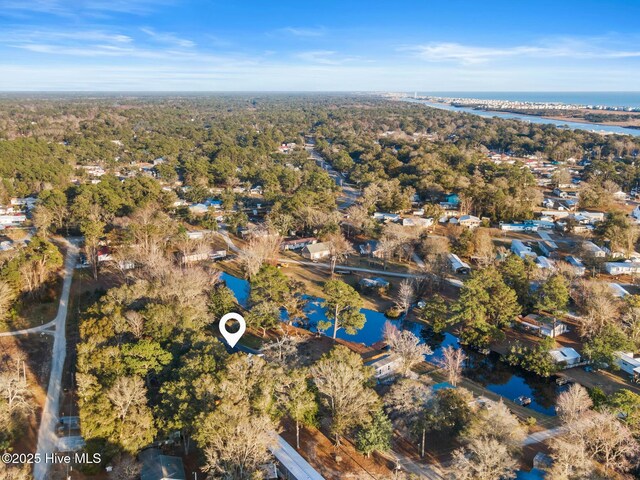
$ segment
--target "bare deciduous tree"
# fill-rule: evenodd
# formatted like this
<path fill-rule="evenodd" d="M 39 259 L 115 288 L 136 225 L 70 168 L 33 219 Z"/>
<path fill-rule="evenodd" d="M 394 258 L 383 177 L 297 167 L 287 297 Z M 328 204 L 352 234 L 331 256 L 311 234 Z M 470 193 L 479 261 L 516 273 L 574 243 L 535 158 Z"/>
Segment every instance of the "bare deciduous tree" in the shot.
<path fill-rule="evenodd" d="M 284 366 L 293 367 L 298 353 L 298 347 L 301 343 L 301 339 L 288 334 L 281 335 L 274 340 L 265 344 L 262 348 L 261 351 L 269 362 L 275 362 Z"/>
<path fill-rule="evenodd" d="M 124 376 L 118 378 L 108 392 L 107 396 L 113 405 L 119 419 L 124 422 L 132 408 L 146 403 L 146 388 L 142 379 L 136 376 L 130 377 Z"/>
<path fill-rule="evenodd" d="M 492 438 L 481 438 L 473 440 L 466 446 L 453 452 L 452 463 L 449 470 L 452 479 L 459 480 L 495 480 L 515 478 L 515 472 L 518 468 L 518 463 L 509 450 L 506 445 Z"/>
<path fill-rule="evenodd" d="M 133 480 L 139 478 L 141 471 L 141 464 L 133 457 L 127 454 L 123 454 L 113 461 L 113 470 L 108 474 L 108 478 L 115 480 Z"/>
<path fill-rule="evenodd" d="M 512 414 L 507 406 L 501 401 L 491 404 L 491 408 L 481 409 L 474 417 L 471 422 L 464 431 L 464 437 L 470 440 L 477 438 L 493 438 L 506 445 L 513 451 L 520 448 L 526 435 L 526 430 L 516 417 Z"/>
<path fill-rule="evenodd" d="M 455 387 L 459 381 L 462 375 L 462 370 L 466 356 L 462 349 L 457 349 L 452 346 L 447 346 L 442 351 L 442 358 L 439 362 L 440 366 L 445 370 L 449 383 Z"/>
<path fill-rule="evenodd" d="M 428 345 L 420 343 L 420 340 L 411 332 L 407 330 L 401 330 L 389 322 L 386 322 L 384 332 L 384 337 L 393 352 L 401 358 L 401 365 L 398 371 L 403 375 L 407 375 L 413 367 L 424 360 L 424 355 L 428 355 L 432 353 L 431 349 Z"/>
<path fill-rule="evenodd" d="M 474 247 L 474 255 L 477 259 L 479 264 L 485 266 L 491 264 L 495 258 L 495 248 L 491 237 L 487 230 L 479 227 L 474 233 L 473 241 Z"/>
<path fill-rule="evenodd" d="M 13 289 L 6 281 L 0 280 L 0 322 L 6 319 L 11 305 L 15 298 L 15 293 Z"/>
<path fill-rule="evenodd" d="M 276 232 L 262 231 L 257 231 L 251 237 L 248 244 L 239 254 L 239 260 L 242 265 L 247 278 L 252 278 L 260 269 L 267 260 L 277 258 L 282 238 Z"/>
<path fill-rule="evenodd" d="M 370 377 L 370 371 L 363 366 L 361 357 L 343 346 L 337 346 L 330 353 L 326 355 L 311 368 L 311 374 L 318 389 L 331 413 L 332 421 L 331 429 L 335 439 L 336 445 L 340 445 L 340 440 L 344 432 L 367 419 L 378 400 L 377 394 L 365 385 Z"/>
<path fill-rule="evenodd" d="M 223 474 L 223 478 L 231 480 L 240 480 L 253 477 L 259 465 L 268 462 L 271 457 L 268 448 L 275 441 L 273 437 L 274 425 L 269 416 L 252 414 L 248 405 L 243 404 L 239 405 L 224 402 L 215 411 L 204 419 L 199 432 L 206 460 L 205 470 L 216 476 Z"/>
<path fill-rule="evenodd" d="M 25 413 L 30 412 L 33 408 L 30 401 L 32 395 L 26 377 L 24 360 L 18 359 L 7 369 L 0 372 L 0 397 L 6 401 L 7 408 L 10 415 L 20 412 Z"/>
<path fill-rule="evenodd" d="M 349 241 L 340 233 L 337 232 L 330 235 L 325 239 L 325 243 L 328 243 L 330 254 L 330 263 L 331 275 L 333 279 L 335 269 L 337 264 L 343 262 L 347 257 L 355 252 Z"/>
<path fill-rule="evenodd" d="M 402 311 L 405 316 L 408 312 L 412 305 L 415 300 L 415 293 L 414 288 L 410 280 L 404 279 L 400 284 L 396 298 L 395 303 L 398 309 Z"/>
<path fill-rule="evenodd" d="M 602 328 L 619 316 L 620 306 L 620 301 L 614 297 L 610 287 L 606 282 L 601 282 L 585 280 L 581 280 L 576 285 L 572 292 L 572 297 L 577 305 L 581 314 L 580 319 L 580 331 L 581 335 L 591 338 L 598 334 Z"/>
<path fill-rule="evenodd" d="M 137 311 L 130 310 L 125 313 L 124 317 L 127 323 L 131 332 L 136 338 L 140 339 L 144 331 L 144 317 Z"/>
<path fill-rule="evenodd" d="M 578 384 L 572 384 L 567 391 L 563 392 L 558 396 L 556 409 L 561 419 L 564 423 L 572 423 L 582 417 L 594 405 L 585 388 Z"/>

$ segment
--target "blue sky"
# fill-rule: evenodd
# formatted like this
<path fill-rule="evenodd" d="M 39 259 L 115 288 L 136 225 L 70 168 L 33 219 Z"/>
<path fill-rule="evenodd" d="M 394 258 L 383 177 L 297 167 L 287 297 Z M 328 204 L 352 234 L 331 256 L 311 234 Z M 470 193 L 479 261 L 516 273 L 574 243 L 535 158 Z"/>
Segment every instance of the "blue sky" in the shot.
<path fill-rule="evenodd" d="M 380 91 L 627 91 L 640 89 L 640 0 L 572 0 L 538 1 L 501 0 L 343 1 L 137 0 L 0 0 L 0 90 L 59 90 L 234 91 L 238 90 L 299 91 Z"/>

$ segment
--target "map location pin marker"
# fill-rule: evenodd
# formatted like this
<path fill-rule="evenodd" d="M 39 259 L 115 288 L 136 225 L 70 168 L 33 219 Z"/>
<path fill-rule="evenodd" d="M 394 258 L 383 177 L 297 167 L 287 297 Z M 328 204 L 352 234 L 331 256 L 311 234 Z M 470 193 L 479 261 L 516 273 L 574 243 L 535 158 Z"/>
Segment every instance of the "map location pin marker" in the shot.
<path fill-rule="evenodd" d="M 232 312 L 226 314 L 220 319 L 219 328 L 220 332 L 231 348 L 235 347 L 238 342 L 244 333 L 246 329 L 246 324 L 245 320 L 242 315 Z M 229 332 L 226 327 L 226 323 L 230 320 L 236 320 L 239 325 L 238 331 L 234 332 Z"/>

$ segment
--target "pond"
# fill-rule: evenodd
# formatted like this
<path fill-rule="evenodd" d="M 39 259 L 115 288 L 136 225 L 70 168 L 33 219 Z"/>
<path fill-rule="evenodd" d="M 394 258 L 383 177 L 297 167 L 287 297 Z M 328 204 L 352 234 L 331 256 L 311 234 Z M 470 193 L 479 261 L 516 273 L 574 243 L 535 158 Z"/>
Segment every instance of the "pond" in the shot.
<path fill-rule="evenodd" d="M 513 400 L 520 396 L 526 396 L 532 398 L 531 409 L 551 416 L 555 415 L 555 401 L 559 390 L 555 383 L 511 366 L 501 361 L 497 354 L 484 355 L 472 350 L 465 349 L 466 357 L 464 375 L 487 389 L 508 399 Z M 442 350 L 448 346 L 460 348 L 457 337 L 447 332 L 436 334 L 424 324 L 405 320 L 389 320 L 383 313 L 368 309 L 361 309 L 366 318 L 365 327 L 353 335 L 349 335 L 343 330 L 338 330 L 337 337 L 349 341 L 363 344 L 369 346 L 383 339 L 384 324 L 388 321 L 402 329 L 409 330 L 431 347 L 433 353 L 424 357 L 427 361 L 436 362 L 442 357 Z M 327 319 L 322 305 L 323 299 L 311 296 L 304 296 L 308 300 L 304 308 L 308 321 L 306 325 L 298 325 L 315 332 L 319 321 Z M 240 305 L 247 307 L 250 288 L 249 281 L 224 273 L 220 277 L 233 292 Z M 283 320 L 289 319 L 285 311 L 282 316 Z M 326 333 L 332 333 L 331 327 Z"/>

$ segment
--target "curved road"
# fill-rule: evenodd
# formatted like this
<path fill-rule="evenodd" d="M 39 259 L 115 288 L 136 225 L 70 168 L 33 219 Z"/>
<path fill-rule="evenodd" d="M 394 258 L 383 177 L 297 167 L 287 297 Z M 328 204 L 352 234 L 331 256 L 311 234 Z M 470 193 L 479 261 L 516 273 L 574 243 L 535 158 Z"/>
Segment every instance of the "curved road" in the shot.
<path fill-rule="evenodd" d="M 70 291 L 73 275 L 73 271 L 78 259 L 78 247 L 74 244 L 67 241 L 68 249 L 63 272 L 64 281 L 58 311 L 55 319 L 47 324 L 36 328 L 41 329 L 46 326 L 55 326 L 54 342 L 52 352 L 52 360 L 47 395 L 41 418 L 38 436 L 37 452 L 43 461 L 34 465 L 34 480 L 47 480 L 50 464 L 44 462 L 45 455 L 55 453 L 57 443 L 56 426 L 58 419 L 63 369 L 66 355 L 66 321 Z"/>
<path fill-rule="evenodd" d="M 53 334 L 52 330 L 55 325 L 55 319 L 40 326 L 31 328 L 13 331 L 7 332 L 1 332 L 0 337 L 4 337 L 21 335 L 25 335 L 42 332 L 42 333 Z"/>

